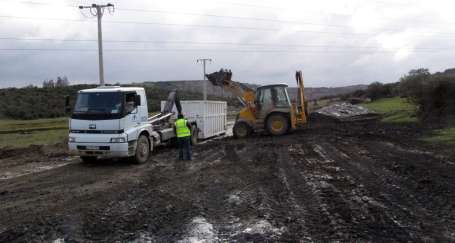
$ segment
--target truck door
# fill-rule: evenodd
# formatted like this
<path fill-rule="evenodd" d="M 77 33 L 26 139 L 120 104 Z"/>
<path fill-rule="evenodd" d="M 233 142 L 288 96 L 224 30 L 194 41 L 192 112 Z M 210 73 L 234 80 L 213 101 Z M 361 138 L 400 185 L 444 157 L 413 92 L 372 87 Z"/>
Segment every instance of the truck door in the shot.
<path fill-rule="evenodd" d="M 136 97 L 138 96 L 136 92 L 128 92 L 130 93 L 125 93 L 124 98 L 124 111 L 125 115 L 124 122 L 124 126 L 125 130 L 132 127 L 136 126 L 137 124 L 141 122 L 141 118 L 139 112 L 139 107 L 140 105 Z"/>

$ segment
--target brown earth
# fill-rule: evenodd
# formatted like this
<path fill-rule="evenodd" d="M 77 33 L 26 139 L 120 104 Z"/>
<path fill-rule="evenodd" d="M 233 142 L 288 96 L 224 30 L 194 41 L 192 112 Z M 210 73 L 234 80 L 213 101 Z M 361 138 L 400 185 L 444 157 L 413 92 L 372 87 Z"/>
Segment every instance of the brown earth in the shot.
<path fill-rule="evenodd" d="M 0 170 L 14 172 L 16 167 L 32 163 L 47 163 L 51 160 L 64 166 L 0 180 L 0 242 L 118 242 L 194 242 L 201 239 L 207 242 L 286 242 L 354 241 L 391 242 L 455 242 L 455 161 L 453 156 L 442 154 L 438 148 L 432 148 L 415 141 L 421 130 L 413 127 L 391 127 L 379 124 L 335 124 L 327 123 L 280 137 L 257 136 L 243 140 L 225 139 L 213 141 L 194 147 L 194 161 L 181 163 L 175 161 L 176 150 L 172 148 L 159 148 L 147 164 L 135 165 L 122 161 L 105 160 L 94 164 L 85 164 L 74 158 L 42 152 L 32 152 L 27 160 L 25 153 L 0 157 Z"/>

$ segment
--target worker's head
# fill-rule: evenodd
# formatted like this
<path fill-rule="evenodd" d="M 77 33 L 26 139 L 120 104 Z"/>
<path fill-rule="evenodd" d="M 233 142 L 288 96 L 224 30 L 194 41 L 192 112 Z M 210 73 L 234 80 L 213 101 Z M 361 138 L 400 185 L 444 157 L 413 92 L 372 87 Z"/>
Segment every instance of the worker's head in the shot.
<path fill-rule="evenodd" d="M 180 113 L 179 115 L 178 113 L 178 119 L 183 119 L 184 117 L 184 115 Z"/>

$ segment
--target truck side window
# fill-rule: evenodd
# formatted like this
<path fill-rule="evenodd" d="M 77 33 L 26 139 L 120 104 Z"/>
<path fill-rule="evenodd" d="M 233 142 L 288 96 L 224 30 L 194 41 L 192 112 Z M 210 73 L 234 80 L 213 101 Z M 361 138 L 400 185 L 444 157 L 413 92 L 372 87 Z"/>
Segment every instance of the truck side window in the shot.
<path fill-rule="evenodd" d="M 125 110 L 127 114 L 131 113 L 135 110 L 137 106 L 135 102 L 135 99 L 136 93 L 127 93 L 125 96 Z"/>

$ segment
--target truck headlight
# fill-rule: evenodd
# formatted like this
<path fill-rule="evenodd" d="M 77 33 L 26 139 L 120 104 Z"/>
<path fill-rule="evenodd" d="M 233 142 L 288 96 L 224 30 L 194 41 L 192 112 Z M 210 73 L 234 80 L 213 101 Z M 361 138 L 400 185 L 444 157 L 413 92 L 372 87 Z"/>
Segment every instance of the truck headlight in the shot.
<path fill-rule="evenodd" d="M 76 138 L 74 137 L 69 137 L 69 140 L 67 140 L 71 143 L 72 143 L 76 142 Z"/>
<path fill-rule="evenodd" d="M 110 142 L 113 143 L 125 143 L 126 141 L 126 139 L 122 137 L 117 137 L 119 138 L 111 138 Z"/>

